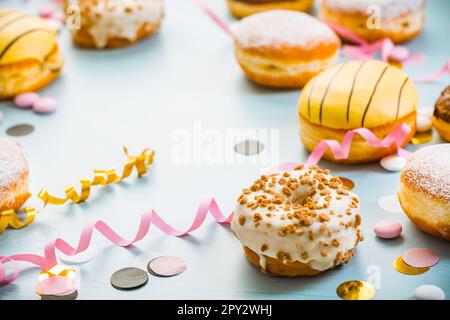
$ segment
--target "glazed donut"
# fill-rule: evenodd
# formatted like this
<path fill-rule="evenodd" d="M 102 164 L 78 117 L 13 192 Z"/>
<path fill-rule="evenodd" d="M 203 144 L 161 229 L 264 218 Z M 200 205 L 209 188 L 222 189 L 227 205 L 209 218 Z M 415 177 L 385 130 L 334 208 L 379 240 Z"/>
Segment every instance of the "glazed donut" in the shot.
<path fill-rule="evenodd" d="M 359 198 L 347 189 L 337 177 L 333 177 L 328 170 L 323 170 L 315 166 L 308 168 L 300 165 L 290 172 L 280 172 L 269 175 L 263 175 L 248 188 L 244 189 L 237 201 L 231 228 L 244 247 L 244 251 L 249 261 L 264 273 L 277 276 L 306 276 L 315 275 L 348 262 L 354 254 L 354 248 L 363 238 L 360 228 L 361 218 L 359 211 Z"/>
<path fill-rule="evenodd" d="M 162 0 L 65 0 L 65 10 L 67 14 L 71 14 L 71 7 L 79 8 L 80 16 L 80 28 L 74 28 L 72 31 L 72 37 L 75 43 L 84 47 L 101 49 L 108 48 L 115 48 L 124 47 L 136 43 L 142 39 L 156 32 L 160 25 L 164 14 L 164 4 Z"/>
<path fill-rule="evenodd" d="M 46 21 L 40 18 L 32 16 L 21 11 L 9 9 L 0 9 L 0 99 L 10 98 L 16 95 L 24 92 L 37 90 L 45 86 L 51 82 L 59 75 L 63 65 L 63 59 L 56 41 L 56 31 L 48 25 Z"/>
<path fill-rule="evenodd" d="M 226 0 L 230 11 L 235 17 L 240 18 L 256 13 L 264 11 L 278 9 L 282 9 L 300 11 L 305 11 L 309 10 L 314 2 L 314 0 Z"/>
<path fill-rule="evenodd" d="M 450 142 L 450 86 L 447 86 L 440 96 L 436 102 L 433 117 L 433 124 L 435 128 L 438 132 L 442 138 L 449 142 Z"/>
<path fill-rule="evenodd" d="M 406 214 L 412 222 L 425 232 L 439 238 L 450 240 L 450 144 L 438 144 L 424 147 L 418 150 L 411 156 L 402 172 L 400 188 L 398 192 L 398 197 L 401 205 Z"/>
<path fill-rule="evenodd" d="M 388 38 L 397 43 L 406 41 L 415 37 L 422 31 L 425 21 L 425 0 L 323 0 L 320 9 L 320 18 L 344 27 L 357 34 L 370 42 L 384 38 Z"/>
<path fill-rule="evenodd" d="M 265 86 L 283 88 L 296 88 L 301 87 L 312 77 L 319 72 L 337 63 L 340 44 L 340 40 L 330 28 L 318 20 L 304 13 L 286 10 L 272 10 L 255 14 L 243 19 L 232 26 L 235 42 L 235 54 L 238 61 L 247 77 L 257 83 Z"/>
<path fill-rule="evenodd" d="M 21 149 L 18 144 L 12 141 L 4 139 L 0 139 L 0 212 L 7 210 L 18 210 L 30 195 L 28 191 L 29 182 L 28 179 L 29 174 L 27 162 Z"/>
<path fill-rule="evenodd" d="M 415 133 L 416 115 L 418 96 L 414 83 L 399 69 L 383 62 L 374 60 L 365 61 L 350 61 L 326 70 L 315 77 L 305 86 L 300 95 L 298 106 L 301 139 L 308 150 L 312 151 L 322 139 L 328 139 L 341 141 L 348 130 L 355 129 L 362 127 L 370 129 L 381 140 L 387 135 L 400 123 L 404 122 L 412 129 L 404 144 L 407 144 Z M 336 160 L 330 150 L 325 151 L 324 158 L 335 162 L 348 164 L 374 161 L 395 152 L 396 148 L 394 144 L 388 148 L 378 148 L 370 146 L 361 136 L 355 135 L 352 142 L 349 157 L 341 160 Z"/>

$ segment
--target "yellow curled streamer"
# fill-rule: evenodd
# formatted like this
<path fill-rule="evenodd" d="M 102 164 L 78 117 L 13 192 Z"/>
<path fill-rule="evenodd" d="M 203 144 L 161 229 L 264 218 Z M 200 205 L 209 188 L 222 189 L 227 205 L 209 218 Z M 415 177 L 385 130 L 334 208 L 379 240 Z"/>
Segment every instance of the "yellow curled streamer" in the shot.
<path fill-rule="evenodd" d="M 74 186 L 68 186 L 65 190 L 66 198 L 61 198 L 53 196 L 45 189 L 41 189 L 37 196 L 43 202 L 43 206 L 39 211 L 30 206 L 23 208 L 22 212 L 24 216 L 21 220 L 14 210 L 5 210 L 0 213 L 0 235 L 9 227 L 15 229 L 19 229 L 25 227 L 33 222 L 37 214 L 41 212 L 48 204 L 57 205 L 63 205 L 68 202 L 79 203 L 88 200 L 93 186 L 105 186 L 119 182 L 130 176 L 135 168 L 139 177 L 147 174 L 147 169 L 153 162 L 155 152 L 147 148 L 143 150 L 139 156 L 129 155 L 127 148 L 124 147 L 124 151 L 128 158 L 123 167 L 122 173 L 120 176 L 114 168 L 110 169 L 98 169 L 94 170 L 94 176 L 92 180 L 86 178 L 80 179 L 81 189 L 80 193 L 77 192 Z"/>

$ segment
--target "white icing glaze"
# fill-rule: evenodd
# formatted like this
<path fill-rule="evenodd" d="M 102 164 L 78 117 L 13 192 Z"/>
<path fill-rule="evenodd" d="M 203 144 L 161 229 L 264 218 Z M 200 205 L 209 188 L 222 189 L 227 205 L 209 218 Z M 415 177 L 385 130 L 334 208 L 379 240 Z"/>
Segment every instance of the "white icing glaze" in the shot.
<path fill-rule="evenodd" d="M 327 5 L 329 8 L 343 11 L 356 12 L 367 14 L 367 10 L 372 6 L 376 6 L 380 8 L 381 12 L 381 19 L 385 19 L 396 18 L 406 14 L 418 12 L 417 11 L 424 5 L 425 1 L 423 0 L 326 0 Z"/>
<path fill-rule="evenodd" d="M 328 26 L 317 19 L 307 14 L 300 12 L 285 10 L 272 10 L 254 14 L 243 19 L 233 24 L 232 27 L 233 34 L 239 46 L 243 48 L 256 47 L 267 47 L 287 45 L 294 46 L 309 46 L 313 47 L 320 43 L 333 42 L 337 41 L 336 35 Z"/>
<path fill-rule="evenodd" d="M 248 192 L 248 189 L 244 189 L 244 193 L 238 200 L 231 227 L 234 232 L 243 245 L 249 248 L 260 256 L 266 256 L 281 260 L 280 253 L 285 254 L 293 261 L 298 261 L 305 264 L 309 263 L 313 269 L 323 271 L 343 262 L 343 257 L 337 254 L 344 254 L 354 248 L 360 239 L 360 231 L 359 200 L 356 195 L 343 189 L 342 184 L 338 182 L 328 172 L 324 173 L 317 168 L 290 171 L 290 178 L 298 181 L 319 174 L 322 178 L 334 185 L 334 188 L 321 182 L 317 179 L 311 179 L 311 183 L 298 183 L 291 195 L 285 195 L 285 202 L 278 204 L 273 204 L 273 209 L 268 206 L 254 208 L 250 207 L 262 197 L 266 195 L 268 200 L 273 199 L 274 194 L 284 194 L 283 188 L 288 184 L 276 182 L 274 186 L 266 183 L 264 189 Z M 303 203 L 307 197 L 307 192 L 314 188 L 324 190 L 331 198 L 326 199 L 324 194 L 315 193 L 310 197 L 319 207 L 328 202 L 328 207 L 314 208 L 315 216 L 305 224 L 302 215 L 295 215 L 296 210 L 308 207 Z M 269 183 L 274 176 L 278 181 L 286 172 L 280 172 L 269 176 Z M 264 260 L 260 259 L 261 267 L 264 268 Z M 291 208 L 285 208 L 286 204 L 290 204 Z M 322 219 L 325 213 L 327 220 Z M 337 241 L 333 245 L 333 239 Z M 326 255 L 323 254 L 326 249 Z"/>
<path fill-rule="evenodd" d="M 163 18 L 164 6 L 163 0 L 97 0 L 88 4 L 89 10 L 82 10 L 82 24 L 83 22 L 83 14 L 87 15 L 90 22 L 88 30 L 95 42 L 97 47 L 101 48 L 106 46 L 108 39 L 113 37 L 122 38 L 132 41 L 136 39 L 138 30 L 149 23 L 153 24 L 157 23 Z"/>

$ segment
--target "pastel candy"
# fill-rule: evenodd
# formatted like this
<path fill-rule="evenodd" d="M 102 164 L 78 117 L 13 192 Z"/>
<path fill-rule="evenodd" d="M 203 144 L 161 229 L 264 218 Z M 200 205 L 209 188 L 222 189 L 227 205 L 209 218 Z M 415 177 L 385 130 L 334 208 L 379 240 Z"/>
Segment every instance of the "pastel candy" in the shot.
<path fill-rule="evenodd" d="M 385 239 L 390 239 L 398 237 L 402 232 L 402 225 L 398 222 L 390 220 L 381 220 L 375 225 L 374 230 L 375 234 L 379 237 Z"/>
<path fill-rule="evenodd" d="M 39 99 L 39 95 L 37 93 L 31 92 L 26 92 L 28 93 L 23 93 L 16 96 L 14 100 L 15 105 L 19 108 L 28 109 L 28 108 L 32 108 L 33 104 Z"/>
<path fill-rule="evenodd" d="M 434 111 L 434 107 L 430 107 L 429 106 L 425 107 L 418 109 L 418 115 L 423 116 L 430 118 L 432 118 Z"/>
<path fill-rule="evenodd" d="M 385 157 L 380 160 L 380 165 L 386 170 L 395 172 L 396 171 L 401 171 L 406 164 L 406 159 L 397 155 L 390 155 Z"/>
<path fill-rule="evenodd" d="M 423 285 L 418 287 L 417 287 L 414 292 L 414 297 L 419 300 L 444 300 L 445 298 L 445 294 L 443 290 L 439 287 L 434 285 Z"/>
<path fill-rule="evenodd" d="M 56 109 L 56 102 L 57 101 L 52 98 L 46 97 L 42 97 L 44 98 L 39 98 L 33 105 L 33 109 L 36 113 L 43 114 L 53 113 Z"/>
<path fill-rule="evenodd" d="M 416 121 L 416 130 L 419 132 L 426 132 L 432 129 L 432 122 L 431 118 L 426 116 L 420 115 L 418 115 Z"/>

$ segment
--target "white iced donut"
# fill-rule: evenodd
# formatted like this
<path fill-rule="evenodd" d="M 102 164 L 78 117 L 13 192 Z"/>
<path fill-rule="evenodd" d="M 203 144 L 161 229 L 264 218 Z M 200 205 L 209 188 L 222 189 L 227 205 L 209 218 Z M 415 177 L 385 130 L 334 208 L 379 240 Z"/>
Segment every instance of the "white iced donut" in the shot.
<path fill-rule="evenodd" d="M 287 276 L 314 275 L 349 261 L 354 253 L 354 248 L 363 237 L 360 230 L 361 216 L 359 210 L 359 197 L 347 190 L 338 177 L 333 177 L 328 170 L 323 170 L 317 167 L 305 168 L 301 165 L 291 172 L 281 172 L 262 177 L 257 180 L 239 196 L 231 227 L 235 234 L 242 244 L 247 257 L 261 271 L 268 274 Z"/>
<path fill-rule="evenodd" d="M 158 29 L 164 14 L 164 5 L 163 0 L 65 0 L 65 9 L 68 16 L 75 14 L 79 9 L 80 17 L 80 28 L 72 28 L 72 34 L 74 42 L 85 47 L 96 48 L 114 48 L 126 46 L 137 42 L 141 39 L 153 33 Z"/>

